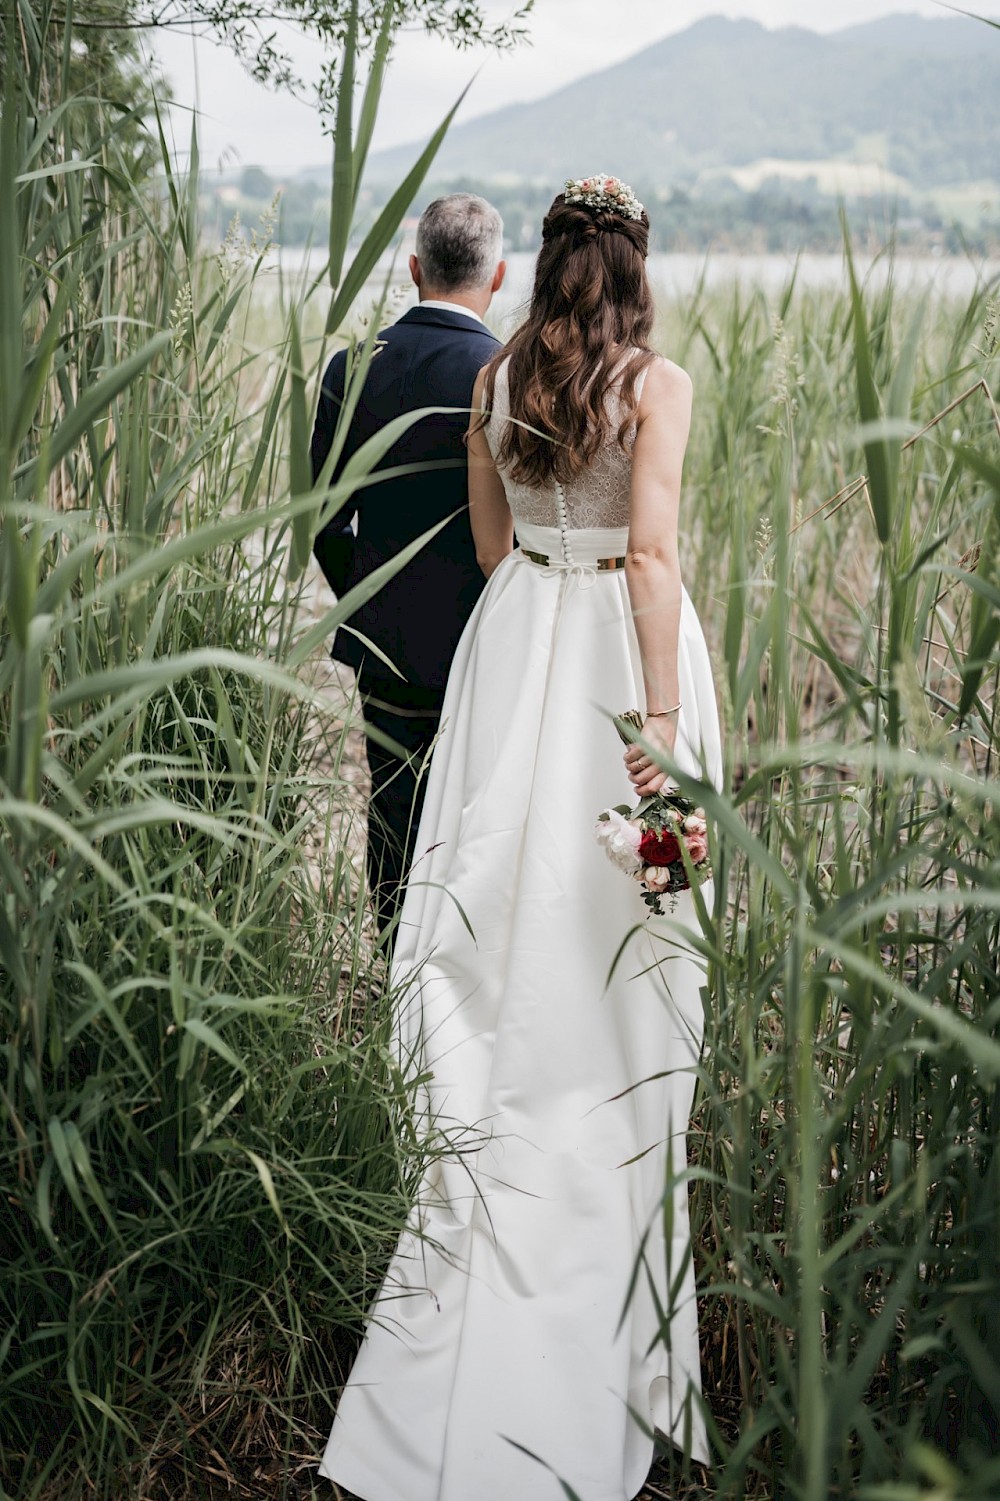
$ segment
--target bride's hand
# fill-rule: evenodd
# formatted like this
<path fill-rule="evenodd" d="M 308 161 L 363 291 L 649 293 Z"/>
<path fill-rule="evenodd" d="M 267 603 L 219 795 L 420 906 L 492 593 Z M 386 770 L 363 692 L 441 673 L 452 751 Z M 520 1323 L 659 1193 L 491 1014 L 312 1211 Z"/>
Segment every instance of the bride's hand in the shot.
<path fill-rule="evenodd" d="M 650 796 L 660 791 L 669 778 L 656 764 L 641 746 L 635 744 L 628 747 L 623 757 L 630 780 L 640 797 Z M 677 727 L 677 715 L 644 719 L 641 735 L 646 742 L 669 752 L 673 752 Z"/>

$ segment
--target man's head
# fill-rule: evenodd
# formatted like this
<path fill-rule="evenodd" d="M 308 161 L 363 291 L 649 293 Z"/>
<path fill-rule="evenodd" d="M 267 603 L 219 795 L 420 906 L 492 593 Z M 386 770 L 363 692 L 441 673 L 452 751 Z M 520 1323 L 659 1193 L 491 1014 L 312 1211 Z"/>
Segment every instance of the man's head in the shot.
<path fill-rule="evenodd" d="M 410 257 L 410 272 L 423 300 L 433 299 L 454 301 L 485 314 L 493 294 L 501 285 L 505 270 L 502 254 L 503 225 L 498 211 L 483 198 L 467 193 L 455 193 L 435 200 L 424 211 L 419 221 L 416 237 L 416 254 Z"/>

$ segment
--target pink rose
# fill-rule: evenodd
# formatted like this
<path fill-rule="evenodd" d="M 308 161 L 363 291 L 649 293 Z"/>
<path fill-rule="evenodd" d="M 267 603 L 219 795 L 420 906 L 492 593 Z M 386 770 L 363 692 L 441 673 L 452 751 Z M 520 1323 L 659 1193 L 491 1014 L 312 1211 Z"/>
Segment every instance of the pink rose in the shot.
<path fill-rule="evenodd" d="M 683 826 L 686 833 L 705 832 L 707 827 L 704 817 L 695 812 L 687 816 L 684 821 Z"/>
<path fill-rule="evenodd" d="M 658 893 L 666 891 L 670 884 L 670 871 L 666 867 L 648 866 L 643 873 L 643 884 L 651 891 Z"/>
<path fill-rule="evenodd" d="M 704 829 L 685 833 L 685 841 L 692 863 L 696 866 L 700 864 L 707 858 L 708 852 L 707 834 Z"/>

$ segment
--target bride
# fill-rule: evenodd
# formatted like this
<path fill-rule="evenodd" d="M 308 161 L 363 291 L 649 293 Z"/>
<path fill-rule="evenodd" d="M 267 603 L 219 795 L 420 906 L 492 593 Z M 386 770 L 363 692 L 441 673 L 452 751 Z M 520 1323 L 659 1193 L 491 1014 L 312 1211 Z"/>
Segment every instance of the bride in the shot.
<path fill-rule="evenodd" d="M 678 504 L 692 398 L 688 375 L 649 348 L 654 313 L 646 272 L 649 220 L 629 187 L 604 175 L 570 182 L 546 215 L 528 321 L 479 378 L 469 436 L 471 526 L 488 584 L 462 638 L 452 669 L 392 965 L 399 1046 L 420 1072 L 427 1120 L 461 1145 L 431 1164 L 381 1290 L 334 1423 L 320 1473 L 369 1501 L 558 1501 L 564 1480 L 583 1501 L 624 1501 L 640 1491 L 653 1457 L 652 1429 L 706 1459 L 687 1205 L 685 1136 L 702 1033 L 704 968 L 683 935 L 698 930 L 689 893 L 682 893 L 670 918 L 648 917 L 639 886 L 613 867 L 592 836 L 596 814 L 620 797 L 626 773 L 638 794 L 659 790 L 666 778 L 638 745 L 622 751 L 607 714 L 644 704 L 643 740 L 668 750 L 684 769 L 720 784 L 722 752 L 709 657 L 678 563 Z"/>

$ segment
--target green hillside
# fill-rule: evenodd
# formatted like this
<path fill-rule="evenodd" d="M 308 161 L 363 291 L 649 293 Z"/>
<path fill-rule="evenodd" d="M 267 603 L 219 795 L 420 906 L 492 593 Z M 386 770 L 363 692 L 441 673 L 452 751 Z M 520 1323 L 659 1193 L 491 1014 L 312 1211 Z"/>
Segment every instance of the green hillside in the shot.
<path fill-rule="evenodd" d="M 876 161 L 917 190 L 996 180 L 1000 174 L 1000 35 L 969 19 L 897 16 L 823 36 L 799 27 L 770 31 L 752 21 L 711 18 L 651 46 L 625 62 L 578 81 L 539 101 L 510 106 L 453 129 L 442 148 L 437 176 L 488 179 L 499 172 L 552 183 L 598 165 L 634 181 L 688 187 L 726 167 L 749 166 L 764 159 Z M 412 146 L 381 153 L 371 162 L 374 176 L 397 178 L 414 156 Z"/>

